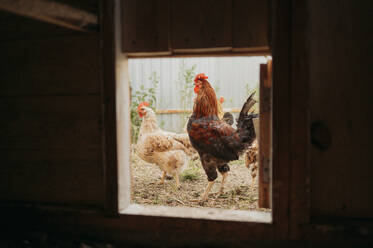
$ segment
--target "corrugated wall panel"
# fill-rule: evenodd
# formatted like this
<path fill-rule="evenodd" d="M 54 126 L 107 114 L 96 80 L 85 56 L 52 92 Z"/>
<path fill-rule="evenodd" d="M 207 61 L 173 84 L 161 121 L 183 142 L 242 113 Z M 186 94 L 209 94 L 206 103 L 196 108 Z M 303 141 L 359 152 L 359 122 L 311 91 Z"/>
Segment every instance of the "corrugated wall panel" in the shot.
<path fill-rule="evenodd" d="M 156 106 L 157 110 L 183 109 L 180 92 L 182 88 L 179 78 L 179 75 L 182 64 L 185 63 L 185 67 L 189 69 L 194 65 L 196 66 L 193 76 L 198 73 L 202 72 L 209 76 L 209 81 L 215 89 L 218 97 L 222 96 L 226 99 L 223 105 L 224 108 L 240 108 L 248 95 L 247 86 L 250 92 L 258 87 L 259 79 L 259 63 L 266 63 L 266 57 L 204 57 L 182 58 L 161 58 L 129 59 L 129 70 L 132 92 L 139 90 L 142 83 L 147 88 L 152 87 L 152 82 L 149 78 L 155 70 L 159 79 L 159 83 L 156 92 L 157 103 Z M 184 126 L 186 119 L 180 114 L 157 114 L 158 121 L 164 129 L 170 131 L 181 132 Z M 194 96 L 193 93 L 188 108 L 191 109 Z"/>

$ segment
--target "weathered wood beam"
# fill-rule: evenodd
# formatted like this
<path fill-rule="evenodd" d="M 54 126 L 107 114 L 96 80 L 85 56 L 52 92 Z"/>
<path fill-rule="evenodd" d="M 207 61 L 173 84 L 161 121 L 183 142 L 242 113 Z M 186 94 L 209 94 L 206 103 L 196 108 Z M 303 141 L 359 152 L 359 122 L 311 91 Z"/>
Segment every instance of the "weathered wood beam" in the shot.
<path fill-rule="evenodd" d="M 167 110 L 169 109 L 165 109 L 163 110 L 156 110 L 156 114 L 179 114 L 188 113 L 192 113 L 192 110 L 190 109 L 186 110 L 178 109 L 173 109 Z M 224 108 L 223 111 L 224 112 L 239 113 L 241 110 L 242 109 L 234 108 Z"/>
<path fill-rule="evenodd" d="M 80 9 L 77 9 L 68 5 L 52 1 L 40 0 L 0 0 L 0 10 L 7 11 L 19 15 L 27 17 L 67 28 L 79 31 L 87 32 L 91 32 L 97 30 L 97 15 L 88 12 Z"/>

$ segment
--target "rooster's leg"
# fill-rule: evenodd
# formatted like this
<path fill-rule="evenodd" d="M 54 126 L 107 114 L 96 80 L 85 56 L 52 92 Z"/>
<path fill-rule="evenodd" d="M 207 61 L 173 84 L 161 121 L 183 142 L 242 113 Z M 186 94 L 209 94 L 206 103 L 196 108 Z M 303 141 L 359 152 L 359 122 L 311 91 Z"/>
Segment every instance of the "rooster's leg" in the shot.
<path fill-rule="evenodd" d="M 209 193 L 214 183 L 214 181 L 209 181 L 204 193 L 201 200 L 199 201 L 202 203 L 206 201 Z"/>
<path fill-rule="evenodd" d="M 223 194 L 224 189 L 224 185 L 227 175 L 228 177 L 228 172 L 221 173 L 222 175 L 222 180 L 220 188 L 217 196 L 215 197 L 217 198 L 222 194 Z"/>
<path fill-rule="evenodd" d="M 161 178 L 161 184 L 164 184 L 164 181 L 166 176 L 166 172 L 164 170 Z"/>

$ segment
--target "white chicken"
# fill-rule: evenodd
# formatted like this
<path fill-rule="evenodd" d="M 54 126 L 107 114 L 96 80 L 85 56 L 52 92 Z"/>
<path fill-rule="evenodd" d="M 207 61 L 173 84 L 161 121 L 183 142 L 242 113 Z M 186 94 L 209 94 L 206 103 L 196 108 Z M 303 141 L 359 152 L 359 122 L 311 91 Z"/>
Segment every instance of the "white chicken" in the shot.
<path fill-rule="evenodd" d="M 142 120 L 136 147 L 136 152 L 138 156 L 146 162 L 158 165 L 162 172 L 161 184 L 164 184 L 164 181 L 167 174 L 175 178 L 177 188 L 180 188 L 179 174 L 187 163 L 188 163 L 189 159 L 187 155 L 192 155 L 193 151 L 187 134 L 178 134 L 164 131 L 159 128 L 154 111 L 150 108 L 148 103 L 144 102 L 139 104 L 137 111 Z"/>

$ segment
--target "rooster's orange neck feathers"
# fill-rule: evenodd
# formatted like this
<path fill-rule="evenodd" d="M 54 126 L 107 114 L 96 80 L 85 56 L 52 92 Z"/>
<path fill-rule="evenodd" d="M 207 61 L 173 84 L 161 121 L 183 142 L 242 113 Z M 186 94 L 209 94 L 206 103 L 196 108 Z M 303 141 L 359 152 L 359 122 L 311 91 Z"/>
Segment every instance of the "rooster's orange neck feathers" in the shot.
<path fill-rule="evenodd" d="M 206 80 L 200 80 L 202 81 L 202 85 L 198 92 L 198 93 L 194 106 L 193 111 L 195 114 L 196 118 L 206 117 L 211 116 L 213 115 L 218 116 L 218 111 L 217 100 L 215 92 L 208 81 Z"/>

